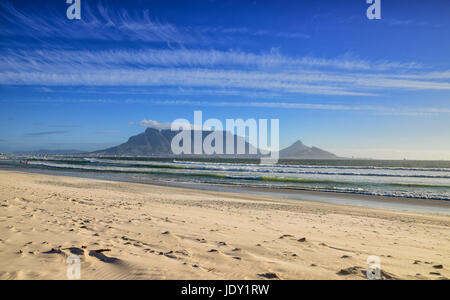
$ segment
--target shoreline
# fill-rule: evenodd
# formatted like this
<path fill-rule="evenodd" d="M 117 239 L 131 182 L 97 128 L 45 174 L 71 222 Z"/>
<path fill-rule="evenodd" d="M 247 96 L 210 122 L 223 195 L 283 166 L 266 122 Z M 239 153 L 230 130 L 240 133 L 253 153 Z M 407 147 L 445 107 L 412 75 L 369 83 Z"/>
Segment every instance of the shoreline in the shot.
<path fill-rule="evenodd" d="M 447 253 L 450 246 L 450 216 L 385 210 L 308 201 L 275 198 L 262 195 L 194 190 L 185 188 L 71 177 L 4 171 L 0 171 L 0 279 L 66 279 L 67 258 L 72 255 L 80 257 L 82 279 L 266 279 L 274 275 L 279 279 L 364 279 L 368 256 L 374 255 L 380 257 L 385 279 L 450 279 L 450 258 Z"/>
<path fill-rule="evenodd" d="M 201 191 L 209 191 L 252 194 L 255 195 L 260 195 L 283 199 L 299 200 L 362 207 L 391 210 L 438 214 L 441 215 L 450 215 L 450 201 L 444 200 L 403 197 L 384 196 L 332 191 L 311 190 L 306 188 L 292 187 L 259 187 L 220 183 L 205 183 L 165 181 L 160 181 L 150 178 L 127 176 L 122 176 L 121 174 L 104 172 L 90 172 L 67 170 L 58 170 L 35 168 L 0 168 L 0 171 L 4 170 L 7 171 L 70 177 L 85 178 L 154 185 L 161 186 L 186 188 Z"/>

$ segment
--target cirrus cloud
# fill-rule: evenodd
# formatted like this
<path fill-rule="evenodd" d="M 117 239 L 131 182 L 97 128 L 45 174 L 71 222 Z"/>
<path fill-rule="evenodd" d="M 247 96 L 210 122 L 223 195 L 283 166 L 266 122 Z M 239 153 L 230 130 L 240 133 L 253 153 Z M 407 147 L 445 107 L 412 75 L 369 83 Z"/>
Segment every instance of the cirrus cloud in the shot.
<path fill-rule="evenodd" d="M 163 123 L 153 120 L 142 120 L 140 123 L 141 126 L 160 130 L 169 130 L 173 127 L 178 128 L 182 127 L 185 128 L 189 128 L 192 130 L 211 130 L 211 128 L 200 125 L 197 125 L 191 124 L 187 121 L 177 120 L 177 122 L 167 122 Z"/>

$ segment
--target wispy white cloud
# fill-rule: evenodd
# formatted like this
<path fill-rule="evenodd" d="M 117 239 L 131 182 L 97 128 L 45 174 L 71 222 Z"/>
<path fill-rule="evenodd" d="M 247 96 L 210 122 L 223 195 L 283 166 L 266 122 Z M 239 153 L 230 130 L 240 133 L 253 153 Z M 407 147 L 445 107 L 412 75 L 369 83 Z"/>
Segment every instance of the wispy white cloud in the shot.
<path fill-rule="evenodd" d="M 409 70 L 420 69 L 422 65 L 412 62 L 372 61 L 345 56 L 331 59 L 319 58 L 310 56 L 298 58 L 294 58 L 283 55 L 278 50 L 273 50 L 268 53 L 262 53 L 258 54 L 239 51 L 202 50 L 174 49 L 156 49 L 148 48 L 144 50 L 111 50 L 103 51 L 81 50 L 76 51 L 62 50 L 37 50 L 33 51 L 15 50 L 5 51 L 0 58 L 0 64 L 3 70 L 42 70 L 47 68 L 58 69 L 81 69 L 89 67 L 115 68 L 120 67 L 138 68 L 153 67 L 189 67 L 218 68 L 223 67 L 230 68 L 294 70 L 303 69 L 322 69 L 348 71 L 367 71 L 374 72 L 390 70 L 395 72 Z"/>
<path fill-rule="evenodd" d="M 177 106 L 186 105 L 208 107 L 206 106 L 227 107 L 243 107 L 264 108 L 287 109 L 316 110 L 345 111 L 366 111 L 385 115 L 408 116 L 428 116 L 442 114 L 450 114 L 450 109 L 446 108 L 428 107 L 411 108 L 409 107 L 395 107 L 366 105 L 350 105 L 352 104 L 343 105 L 337 104 L 333 105 L 329 104 L 311 103 L 274 102 L 245 102 L 223 101 L 199 101 L 177 100 L 149 100 L 150 103 L 162 105 L 172 105 Z"/>
<path fill-rule="evenodd" d="M 181 127 L 185 128 L 189 128 L 192 130 L 209 130 L 212 128 L 208 127 L 191 124 L 188 122 L 181 122 L 180 120 L 177 122 L 166 122 L 166 123 L 153 120 L 142 120 L 140 123 L 141 126 L 144 127 L 152 128 L 160 130 L 168 130 L 172 128 L 173 125 L 176 129 Z"/>
<path fill-rule="evenodd" d="M 49 100 L 41 100 L 45 102 L 66 103 L 97 103 L 120 104 L 146 104 L 168 106 L 184 106 L 207 107 L 268 108 L 274 109 L 303 110 L 332 111 L 367 112 L 377 115 L 386 115 L 412 117 L 421 117 L 443 115 L 450 115 L 450 109 L 447 107 L 412 107 L 395 105 L 391 106 L 383 105 L 345 104 L 313 103 L 276 101 L 218 101 L 214 99 L 210 101 L 184 100 L 174 99 L 138 99 L 128 98 L 124 100 L 114 100 L 101 98 L 77 99 L 57 98 Z M 151 127 L 161 129 L 165 129 L 170 128 L 170 123 L 160 123 L 151 119 L 142 121 L 138 124 L 144 127 Z M 32 102 L 40 102 L 33 98 Z M 133 126 L 136 122 L 129 122 Z"/>
<path fill-rule="evenodd" d="M 4 27 L 0 28 L 0 36 L 26 36 L 34 38 L 57 38 L 111 40 L 132 40 L 150 42 L 179 43 L 188 43 L 193 41 L 188 32 L 183 32 L 178 28 L 170 24 L 165 24 L 152 20 L 148 10 L 130 12 L 124 9 L 113 9 L 108 7 L 99 0 L 96 7 L 91 6 L 87 1 L 83 2 L 83 14 L 82 19 L 75 24 L 66 18 L 64 14 L 52 12 L 30 13 L 17 10 L 12 3 L 2 1 L 0 4 L 1 13 L 0 18 L 9 23 L 10 27 Z"/>
<path fill-rule="evenodd" d="M 449 72 L 419 73 L 419 64 L 382 61 L 374 62 L 363 60 L 353 60 L 348 57 L 329 59 L 308 57 L 298 58 L 287 57 L 276 51 L 259 54 L 235 51 L 169 49 L 145 49 L 147 50 L 81 51 L 53 50 L 27 51 L 5 51 L 0 58 L 0 84 L 9 85 L 35 85 L 54 86 L 59 85 L 68 86 L 72 85 L 95 86 L 130 86 L 194 88 L 210 88 L 216 90 L 245 89 L 255 92 L 330 95 L 365 96 L 377 95 L 385 89 L 432 90 L 450 90 Z"/>
<path fill-rule="evenodd" d="M 237 35 L 235 34 L 242 35 L 261 36 L 259 37 L 269 36 L 290 39 L 307 39 L 311 37 L 311 35 L 299 32 L 281 32 L 264 29 L 260 29 L 256 30 L 245 27 L 236 27 L 232 28 L 222 27 L 197 27 L 194 31 L 205 34 L 218 34 L 225 35 L 230 34 Z"/>
<path fill-rule="evenodd" d="M 101 1 L 94 5 L 87 1 L 83 2 L 83 9 L 82 18 L 76 22 L 76 26 L 62 14 L 49 11 L 43 11 L 39 14 L 17 10 L 12 3 L 8 2 L 0 2 L 0 20 L 6 21 L 11 26 L 0 28 L 0 36 L 25 36 L 33 38 L 53 38 L 57 37 L 63 39 L 69 38 L 73 40 L 84 39 L 127 41 L 161 42 L 169 44 L 204 44 L 221 38 L 225 35 L 242 35 L 258 37 L 270 36 L 288 39 L 308 39 L 310 35 L 299 32 L 281 32 L 264 29 L 213 27 L 198 27 L 176 26 L 170 23 L 162 23 L 151 17 L 149 10 L 138 11 L 115 7 L 110 7 Z"/>
<path fill-rule="evenodd" d="M 142 127 L 146 127 L 158 129 L 169 129 L 171 128 L 171 124 L 170 122 L 166 123 L 161 123 L 157 121 L 153 120 L 143 120 L 139 122 Z"/>
<path fill-rule="evenodd" d="M 85 86 L 139 86 L 154 87 L 158 86 L 233 88 L 273 91 L 288 93 L 329 95 L 366 96 L 375 94 L 380 91 L 389 89 L 424 90 L 450 90 L 450 82 L 396 78 L 389 74 L 353 74 L 318 71 L 279 72 L 214 69 L 184 68 L 147 68 L 143 69 L 111 68 L 103 69 L 93 66 L 80 70 L 56 70 L 50 69 L 39 71 L 0 71 L 0 84 L 7 85 L 36 85 L 55 86 L 59 85 L 68 86 L 80 85 Z"/>
<path fill-rule="evenodd" d="M 273 91 L 280 91 L 286 93 L 298 93 L 332 95 L 370 95 L 370 93 L 349 90 L 344 87 L 323 84 L 327 78 L 312 77 L 279 73 L 278 74 L 229 70 L 189 69 L 182 69 L 172 68 L 168 69 L 156 68 L 151 68 L 143 70 L 113 69 L 100 70 L 96 68 L 91 68 L 81 71 L 68 71 L 64 72 L 60 70 L 36 72 L 17 72 L 9 71 L 0 73 L 0 84 L 13 85 L 31 85 L 64 86 L 68 85 L 97 86 L 138 86 L 157 87 L 161 86 L 208 87 L 216 87 L 240 88 Z"/>
<path fill-rule="evenodd" d="M 74 128 L 79 127 L 78 125 L 68 124 L 56 124 L 52 125 L 49 125 L 49 127 L 58 128 Z"/>
<path fill-rule="evenodd" d="M 414 79 L 439 80 L 446 80 L 450 79 L 450 70 L 446 70 L 444 71 L 440 71 L 430 72 L 423 74 L 406 74 L 396 76 L 399 78 L 412 79 Z"/>
<path fill-rule="evenodd" d="M 426 21 L 420 20 L 421 21 L 416 20 L 406 19 L 383 18 L 382 17 L 381 22 L 381 23 L 392 26 L 398 26 L 419 27 L 426 27 L 437 28 L 442 27 L 442 24 L 435 23 L 431 23 Z"/>

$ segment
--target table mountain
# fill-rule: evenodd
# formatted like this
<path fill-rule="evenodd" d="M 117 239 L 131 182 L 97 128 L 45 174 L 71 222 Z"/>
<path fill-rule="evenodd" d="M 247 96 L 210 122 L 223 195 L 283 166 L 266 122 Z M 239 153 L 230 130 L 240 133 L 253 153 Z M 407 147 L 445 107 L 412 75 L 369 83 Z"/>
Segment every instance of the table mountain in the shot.
<path fill-rule="evenodd" d="M 181 131 L 162 130 L 151 128 L 147 128 L 144 132 L 132 137 L 126 142 L 120 145 L 110 148 L 93 152 L 92 154 L 98 155 L 115 156 L 173 156 L 171 149 L 171 140 Z M 297 141 L 292 145 L 280 151 L 280 158 L 293 159 L 334 159 L 339 158 L 335 155 L 316 147 L 309 147 L 304 145 L 301 141 Z M 249 149 L 256 149 L 242 137 L 223 131 L 224 140 L 223 153 L 226 153 L 226 143 L 227 139 L 234 139 L 234 153 L 237 153 L 237 146 L 238 142 L 244 142 L 245 146 L 245 154 L 225 155 L 227 154 L 217 155 L 213 157 L 224 157 L 259 158 L 259 154 L 253 155 L 249 154 Z M 202 142 L 212 131 L 205 131 L 202 131 Z M 191 153 L 193 153 L 194 137 L 193 131 L 191 134 Z M 185 156 L 194 156 L 192 155 L 182 155 Z"/>

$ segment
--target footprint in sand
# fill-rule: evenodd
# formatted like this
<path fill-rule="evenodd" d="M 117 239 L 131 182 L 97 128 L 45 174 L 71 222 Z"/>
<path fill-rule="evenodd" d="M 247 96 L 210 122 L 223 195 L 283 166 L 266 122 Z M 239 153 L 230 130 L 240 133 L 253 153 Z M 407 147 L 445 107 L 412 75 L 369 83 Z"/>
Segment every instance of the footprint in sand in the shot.
<path fill-rule="evenodd" d="M 289 237 L 295 237 L 293 235 L 287 234 L 284 234 L 278 238 L 281 239 Z"/>
<path fill-rule="evenodd" d="M 350 268 L 341 269 L 338 273 L 337 271 L 337 275 L 344 276 L 351 275 L 355 275 L 359 273 L 364 271 L 364 268 L 358 266 L 348 267 Z"/>
<path fill-rule="evenodd" d="M 103 252 L 109 252 L 112 250 L 108 249 L 99 249 L 97 250 L 93 250 L 89 251 L 89 256 L 94 257 L 103 262 L 108 263 L 119 263 L 120 261 L 121 260 L 113 257 L 109 257 L 103 254 Z"/>
<path fill-rule="evenodd" d="M 76 247 L 64 248 L 62 248 L 59 246 L 57 247 L 45 252 L 42 253 L 45 254 L 57 254 L 62 256 L 65 258 L 69 257 L 71 255 L 75 255 L 83 257 L 84 255 L 84 250 Z"/>
<path fill-rule="evenodd" d="M 173 259 L 177 259 L 179 257 L 176 257 L 173 253 L 173 251 L 170 251 L 163 254 L 163 255 L 169 258 Z"/>
<path fill-rule="evenodd" d="M 174 252 L 177 254 L 179 254 L 184 256 L 189 257 L 189 252 L 187 250 L 183 249 L 182 250 L 178 250 Z"/>
<path fill-rule="evenodd" d="M 276 273 L 268 272 L 270 273 L 266 273 L 258 274 L 258 276 L 268 279 L 280 279 L 278 275 Z"/>
<path fill-rule="evenodd" d="M 84 250 L 80 248 L 72 247 L 63 249 L 64 250 L 68 250 L 71 254 L 80 256 L 84 255 Z"/>

